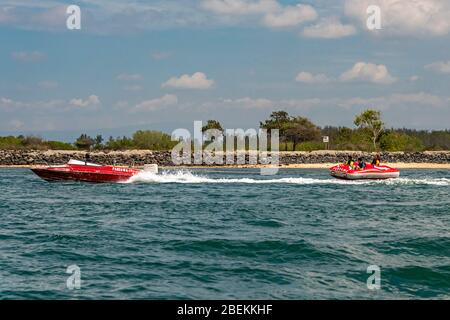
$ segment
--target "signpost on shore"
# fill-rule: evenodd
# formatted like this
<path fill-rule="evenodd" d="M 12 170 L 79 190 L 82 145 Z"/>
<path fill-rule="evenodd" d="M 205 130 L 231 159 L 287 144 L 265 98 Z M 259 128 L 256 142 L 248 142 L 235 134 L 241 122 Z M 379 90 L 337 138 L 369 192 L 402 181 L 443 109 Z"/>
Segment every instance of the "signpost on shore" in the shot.
<path fill-rule="evenodd" d="M 323 136 L 323 142 L 325 145 L 325 149 L 328 150 L 329 148 L 329 136 Z"/>

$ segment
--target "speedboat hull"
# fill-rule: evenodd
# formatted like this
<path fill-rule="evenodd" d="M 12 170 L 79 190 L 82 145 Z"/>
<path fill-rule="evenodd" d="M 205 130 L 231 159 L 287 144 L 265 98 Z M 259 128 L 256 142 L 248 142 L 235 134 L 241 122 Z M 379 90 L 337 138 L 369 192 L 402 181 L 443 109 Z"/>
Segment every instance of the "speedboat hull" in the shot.
<path fill-rule="evenodd" d="M 64 180 L 73 181 L 92 182 L 97 183 L 101 183 L 122 182 L 126 181 L 134 175 L 115 174 L 105 173 L 80 172 L 74 171 L 67 171 L 67 172 L 59 170 L 33 168 L 32 171 L 42 179 L 50 182 L 55 181 L 66 181 Z"/>
<path fill-rule="evenodd" d="M 112 166 L 103 166 L 72 160 L 68 164 L 55 166 L 38 166 L 31 169 L 34 173 L 44 180 L 49 181 L 77 181 L 98 183 L 102 183 L 125 182 L 135 175 L 141 172 L 142 170 L 131 168 Z"/>
<path fill-rule="evenodd" d="M 352 170 L 349 166 L 345 165 L 338 165 L 330 168 L 330 172 L 331 176 L 341 179 L 350 180 L 357 180 L 372 179 L 376 180 L 383 179 L 392 179 L 399 178 L 401 172 L 397 169 L 386 166 L 377 166 L 367 165 L 366 169 L 358 170 Z"/>

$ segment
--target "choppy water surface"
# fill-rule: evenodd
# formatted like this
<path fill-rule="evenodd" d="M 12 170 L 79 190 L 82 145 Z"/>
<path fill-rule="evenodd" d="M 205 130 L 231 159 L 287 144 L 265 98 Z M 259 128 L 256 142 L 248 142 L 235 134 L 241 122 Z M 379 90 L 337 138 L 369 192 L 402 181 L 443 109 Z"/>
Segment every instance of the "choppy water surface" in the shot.
<path fill-rule="evenodd" d="M 0 298 L 55 299 L 232 299 L 335 299 L 450 298 L 450 170 L 402 170 L 402 179 L 386 181 L 349 182 L 331 179 L 326 170 L 282 170 L 278 176 L 260 176 L 258 170 L 242 169 L 215 169 L 166 172 L 158 176 L 145 174 L 123 184 L 46 183 L 25 169 L 0 169 Z M 66 268 L 74 263 L 81 268 L 81 290 L 69 290 L 66 286 Z M 368 265 L 378 265 L 381 269 L 381 290 L 373 291 L 367 289 Z"/>

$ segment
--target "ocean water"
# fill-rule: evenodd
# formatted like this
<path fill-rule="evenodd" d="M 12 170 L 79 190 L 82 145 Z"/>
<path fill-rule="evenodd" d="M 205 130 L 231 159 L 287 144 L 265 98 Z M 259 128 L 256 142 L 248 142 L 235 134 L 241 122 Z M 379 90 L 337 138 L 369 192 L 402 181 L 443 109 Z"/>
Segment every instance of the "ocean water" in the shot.
<path fill-rule="evenodd" d="M 144 174 L 124 184 L 49 183 L 42 181 L 27 169 L 0 169 L 0 299 L 322 299 L 450 299 L 450 170 L 403 170 L 401 179 L 388 181 L 345 182 L 331 178 L 326 170 L 282 170 L 277 176 L 260 176 L 258 170 L 244 169 L 206 169 L 165 172 L 161 175 Z M 65 285 L 69 276 L 67 268 L 72 265 L 80 267 L 81 289 L 71 290 Z M 367 269 L 371 264 L 380 267 L 380 290 L 369 290 Z"/>

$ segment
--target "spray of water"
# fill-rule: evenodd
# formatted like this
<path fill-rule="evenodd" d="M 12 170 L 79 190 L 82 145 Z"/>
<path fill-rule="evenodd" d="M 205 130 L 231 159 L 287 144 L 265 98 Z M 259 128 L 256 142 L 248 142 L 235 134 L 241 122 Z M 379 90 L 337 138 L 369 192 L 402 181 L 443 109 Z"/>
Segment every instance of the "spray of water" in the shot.
<path fill-rule="evenodd" d="M 450 186 L 450 179 L 444 178 L 437 179 L 425 178 L 419 179 L 403 178 L 387 180 L 368 180 L 348 181 L 331 178 L 317 179 L 319 178 L 292 177 L 267 179 L 243 178 L 212 178 L 205 175 L 195 174 L 189 171 L 183 170 L 177 171 L 168 171 L 158 174 L 147 172 L 142 172 L 129 179 L 126 183 L 169 183 L 192 184 L 279 184 L 296 184 L 300 185 L 331 184 L 353 185 L 366 184 L 406 185 L 425 185 Z"/>

